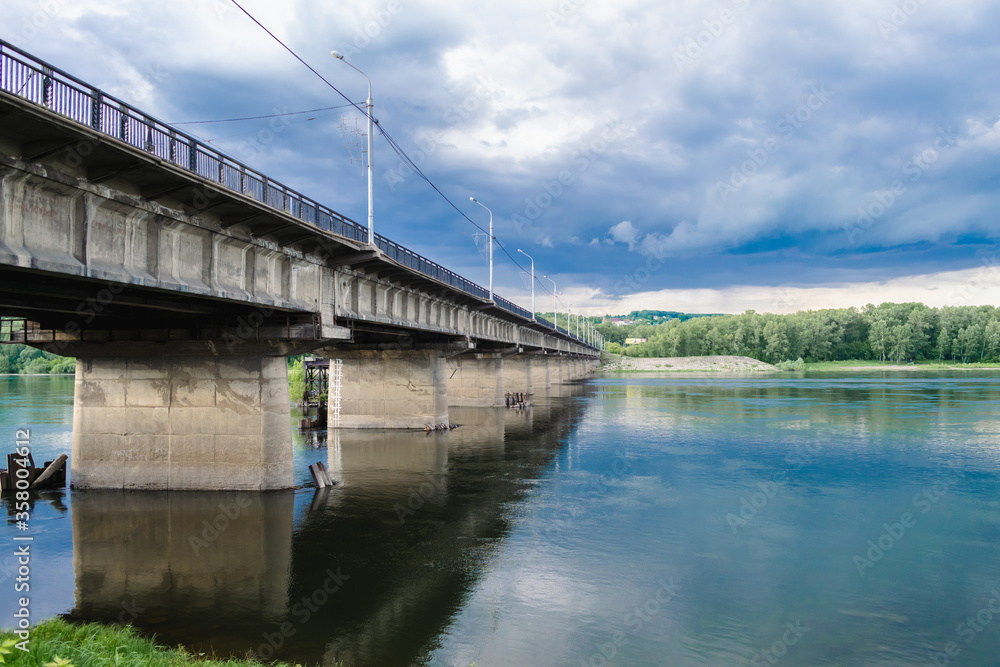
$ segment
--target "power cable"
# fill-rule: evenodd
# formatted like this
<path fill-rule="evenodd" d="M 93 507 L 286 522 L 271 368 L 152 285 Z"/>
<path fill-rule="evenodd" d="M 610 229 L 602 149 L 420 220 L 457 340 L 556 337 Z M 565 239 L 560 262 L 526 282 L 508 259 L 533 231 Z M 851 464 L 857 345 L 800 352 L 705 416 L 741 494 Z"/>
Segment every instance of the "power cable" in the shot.
<path fill-rule="evenodd" d="M 375 118 L 371 117 L 372 121 L 389 144 L 393 151 L 403 162 L 410 169 L 419 176 L 458 213 L 476 228 L 490 236 L 492 242 L 496 243 L 513 264 L 524 272 L 524 267 L 512 256 L 500 242 L 469 217 L 432 182 L 381 125 Z M 344 106 L 352 106 L 366 117 L 370 117 L 369 113 L 350 99 L 295 52 L 235 0 L 231 0 L 233 4 L 295 58 L 329 87 L 350 104 Z"/>
<path fill-rule="evenodd" d="M 309 110 L 307 110 L 265 115 L 248 117 L 224 119 L 175 122 L 168 122 L 169 125 L 183 125 L 206 124 L 235 122 L 273 118 L 319 112 L 333 110 L 353 106 L 353 104 L 342 105 Z"/>

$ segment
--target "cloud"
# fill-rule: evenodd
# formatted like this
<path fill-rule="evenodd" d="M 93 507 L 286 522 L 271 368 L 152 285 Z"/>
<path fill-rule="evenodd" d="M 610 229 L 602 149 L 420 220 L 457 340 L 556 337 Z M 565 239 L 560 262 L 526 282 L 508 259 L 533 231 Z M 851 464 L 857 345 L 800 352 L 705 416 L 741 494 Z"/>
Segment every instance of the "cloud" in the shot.
<path fill-rule="evenodd" d="M 640 234 L 630 221 L 626 220 L 619 223 L 611 227 L 608 231 L 610 238 L 619 243 L 628 244 L 629 250 L 633 250 L 640 239 Z"/>
<path fill-rule="evenodd" d="M 517 243 L 562 284 L 599 286 L 610 295 L 624 268 L 649 256 L 670 256 L 670 269 L 656 272 L 642 288 L 647 291 L 787 285 L 820 286 L 852 280 L 863 284 L 976 267 L 1000 238 L 1000 123 L 1000 93 L 993 76 L 1000 49 L 992 28 L 1000 23 L 1000 6 L 989 0 L 966 0 L 960 8 L 927 2 L 892 31 L 879 28 L 893 19 L 891 5 L 858 0 L 685 2 L 668 5 L 651 0 L 540 5 L 532 0 L 511 0 L 500 5 L 450 5 L 372 0 L 266 2 L 246 0 L 245 6 L 338 89 L 357 102 L 368 93 L 365 78 L 328 55 L 336 47 L 370 78 L 378 122 L 463 212 L 470 193 L 492 208 L 500 241 Z M 167 120 L 225 119 L 341 105 L 345 102 L 226 0 L 179 0 L 155 5 L 137 0 L 8 0 L 0 36 L 90 83 Z M 273 178 L 359 221 L 367 216 L 366 176 L 352 165 L 339 117 L 359 118 L 351 109 L 296 116 L 277 133 L 263 120 L 182 127 Z M 382 136 L 375 137 L 375 224 L 378 231 L 483 285 L 487 271 L 469 250 L 471 226 L 417 176 L 408 173 Z M 913 166 L 949 127 L 959 139 L 923 169 Z M 897 181 L 906 188 L 869 223 L 864 216 Z M 567 254 L 552 240 L 594 239 Z M 499 258 L 497 280 L 517 268 Z M 717 25 L 722 9 L 730 10 L 733 20 Z"/>
<path fill-rule="evenodd" d="M 739 313 L 751 308 L 759 312 L 782 313 L 831 308 L 861 307 L 868 303 L 899 302 L 921 302 L 930 306 L 994 304 L 1000 302 L 1000 263 L 989 264 L 961 271 L 900 277 L 881 282 L 844 283 L 806 287 L 779 287 L 764 289 L 754 285 L 736 285 L 719 289 L 674 289 L 639 292 L 625 296 L 579 287 L 568 288 L 565 293 L 566 301 L 589 304 L 581 311 L 588 315 L 623 314 L 636 310 L 651 309 L 675 310 L 694 313 Z"/>

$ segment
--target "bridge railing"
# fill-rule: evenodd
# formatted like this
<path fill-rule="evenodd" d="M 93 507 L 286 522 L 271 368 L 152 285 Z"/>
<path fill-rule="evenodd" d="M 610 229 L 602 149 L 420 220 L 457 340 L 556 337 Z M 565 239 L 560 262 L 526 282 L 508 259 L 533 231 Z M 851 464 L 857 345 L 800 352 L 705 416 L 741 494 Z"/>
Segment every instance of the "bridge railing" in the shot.
<path fill-rule="evenodd" d="M 152 154 L 185 170 L 333 234 L 361 243 L 367 242 L 367 228 L 295 191 L 185 133 L 170 126 L 64 72 L 53 67 L 5 41 L 0 40 L 0 88 L 92 129 Z M 403 265 L 478 298 L 488 298 L 487 290 L 438 264 L 376 233 L 375 244 L 386 256 Z M 496 306 L 527 319 L 533 319 L 529 311 L 494 295 Z M 85 141 L 74 148 L 78 159 L 93 150 Z M 550 323 L 539 320 L 549 327 L 555 329 Z"/>

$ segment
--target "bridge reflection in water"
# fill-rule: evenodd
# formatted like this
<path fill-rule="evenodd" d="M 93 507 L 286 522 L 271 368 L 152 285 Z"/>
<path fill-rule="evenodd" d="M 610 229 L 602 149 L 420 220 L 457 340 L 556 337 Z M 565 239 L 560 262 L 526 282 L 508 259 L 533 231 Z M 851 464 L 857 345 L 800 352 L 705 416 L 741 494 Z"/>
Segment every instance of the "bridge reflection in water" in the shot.
<path fill-rule="evenodd" d="M 334 435 L 327 448 L 327 466 L 339 483 L 329 490 L 261 493 L 142 492 L 87 491 L 72 495 L 76 588 L 74 619 L 129 624 L 169 645 L 183 644 L 195 651 L 237 656 L 255 652 L 259 657 L 307 664 L 408 665 L 419 661 L 433 649 L 515 524 L 520 502 L 552 463 L 581 418 L 586 402 L 576 398 L 593 390 L 583 384 L 558 387 L 562 397 L 541 398 L 527 411 L 487 408 L 454 409 L 453 418 L 462 428 L 441 432 L 346 430 Z"/>

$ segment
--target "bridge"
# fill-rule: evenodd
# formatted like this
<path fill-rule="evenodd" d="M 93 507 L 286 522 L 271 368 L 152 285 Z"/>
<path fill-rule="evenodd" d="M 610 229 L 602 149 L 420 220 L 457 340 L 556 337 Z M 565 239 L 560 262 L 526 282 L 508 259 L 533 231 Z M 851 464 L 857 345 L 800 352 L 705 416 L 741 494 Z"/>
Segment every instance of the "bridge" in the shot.
<path fill-rule="evenodd" d="M 101 488 L 181 489 L 277 489 L 293 486 L 286 356 L 310 352 L 343 360 L 342 398 L 337 426 L 348 428 L 416 428 L 449 422 L 448 407 L 500 405 L 506 392 L 530 393 L 589 375 L 598 362 L 600 340 L 561 329 L 438 264 L 377 234 L 371 246 L 363 226 L 178 130 L 7 43 L 0 40 L 0 315 L 5 317 L 3 339 L 77 358 L 72 461 L 73 486 Z"/>

